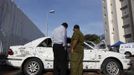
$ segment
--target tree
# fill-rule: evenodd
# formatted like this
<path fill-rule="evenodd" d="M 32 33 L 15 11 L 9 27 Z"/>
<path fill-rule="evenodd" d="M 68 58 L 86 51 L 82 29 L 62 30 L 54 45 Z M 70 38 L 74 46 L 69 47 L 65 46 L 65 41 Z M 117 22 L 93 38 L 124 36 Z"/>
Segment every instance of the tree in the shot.
<path fill-rule="evenodd" d="M 98 35 L 94 34 L 87 34 L 83 37 L 85 37 L 85 41 L 91 41 L 97 44 L 100 42 L 100 37 Z"/>

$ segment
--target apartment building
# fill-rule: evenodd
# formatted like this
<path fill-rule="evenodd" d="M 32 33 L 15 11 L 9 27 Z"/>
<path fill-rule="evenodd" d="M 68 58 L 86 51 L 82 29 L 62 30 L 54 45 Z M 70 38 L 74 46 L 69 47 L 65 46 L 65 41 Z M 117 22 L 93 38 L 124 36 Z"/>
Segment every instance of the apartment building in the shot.
<path fill-rule="evenodd" d="M 126 42 L 134 42 L 134 0 L 120 0 L 121 4 L 122 18 L 123 22 L 123 26 L 125 33 L 124 38 L 125 36 Z"/>
<path fill-rule="evenodd" d="M 122 21 L 122 11 L 120 10 L 121 6 L 121 4 L 120 0 L 102 0 L 103 11 L 104 21 L 105 35 L 105 39 L 107 44 L 110 45 L 111 45 L 117 42 L 118 41 L 126 42 L 124 36 L 123 19 Z"/>

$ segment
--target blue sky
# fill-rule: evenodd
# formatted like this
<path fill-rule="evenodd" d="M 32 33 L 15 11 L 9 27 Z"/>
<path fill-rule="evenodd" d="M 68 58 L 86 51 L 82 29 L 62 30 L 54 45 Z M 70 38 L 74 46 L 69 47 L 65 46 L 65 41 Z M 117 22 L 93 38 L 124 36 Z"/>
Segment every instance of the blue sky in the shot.
<path fill-rule="evenodd" d="M 20 9 L 35 23 L 40 30 L 44 33 L 46 32 L 46 27 L 45 25 L 47 20 L 48 27 L 48 31 L 50 36 L 54 28 L 58 26 L 63 22 L 67 22 L 69 25 L 68 32 L 68 36 L 71 36 L 73 32 L 72 30 L 74 25 L 76 24 L 80 25 L 81 29 L 81 31 L 85 34 L 96 34 L 100 35 L 104 33 L 103 23 L 102 12 L 101 0 L 15 0 L 15 2 Z M 55 14 L 50 14 L 49 11 L 51 10 L 55 10 Z M 46 20 L 47 15 L 48 15 L 48 19 Z"/>

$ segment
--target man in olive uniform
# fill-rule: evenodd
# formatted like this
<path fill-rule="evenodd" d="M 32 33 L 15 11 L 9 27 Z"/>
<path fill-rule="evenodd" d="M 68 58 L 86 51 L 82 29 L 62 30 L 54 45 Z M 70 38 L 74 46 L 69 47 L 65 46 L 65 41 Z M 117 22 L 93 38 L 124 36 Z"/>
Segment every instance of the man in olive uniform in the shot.
<path fill-rule="evenodd" d="M 74 31 L 71 41 L 71 59 L 70 63 L 71 71 L 71 75 L 82 75 L 83 73 L 83 63 L 82 63 L 83 61 L 84 49 L 83 45 L 84 41 L 84 37 L 81 31 L 80 32 L 80 28 L 79 25 L 75 25 L 73 31 Z"/>

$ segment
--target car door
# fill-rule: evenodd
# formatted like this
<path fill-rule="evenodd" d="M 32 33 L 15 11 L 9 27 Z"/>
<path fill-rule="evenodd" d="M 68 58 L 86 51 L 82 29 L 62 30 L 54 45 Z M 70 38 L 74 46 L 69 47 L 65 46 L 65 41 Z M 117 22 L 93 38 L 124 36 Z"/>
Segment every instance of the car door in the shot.
<path fill-rule="evenodd" d="M 83 67 L 85 69 L 94 69 L 96 65 L 96 50 L 94 49 L 90 46 L 86 44 L 84 44 L 84 54 Z"/>
<path fill-rule="evenodd" d="M 41 52 L 37 54 L 39 54 L 38 57 L 39 55 L 41 59 L 44 63 L 42 64 L 44 64 L 44 68 L 47 69 L 53 69 L 53 58 L 54 60 L 53 53 L 52 44 L 52 40 L 49 38 L 48 38 L 44 40 L 38 45 L 37 50 L 38 48 L 38 52 Z"/>
<path fill-rule="evenodd" d="M 38 45 L 37 49 L 39 53 L 39 56 L 43 56 L 45 59 L 43 60 L 48 61 L 53 61 L 54 58 L 53 57 L 52 42 L 53 41 L 49 38 L 48 38 L 44 40 Z"/>

